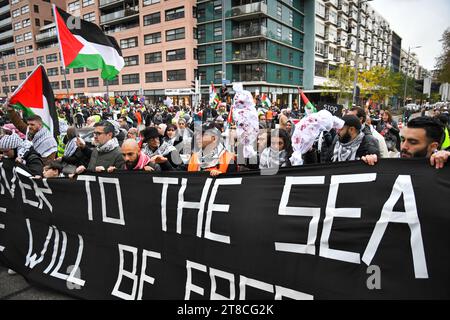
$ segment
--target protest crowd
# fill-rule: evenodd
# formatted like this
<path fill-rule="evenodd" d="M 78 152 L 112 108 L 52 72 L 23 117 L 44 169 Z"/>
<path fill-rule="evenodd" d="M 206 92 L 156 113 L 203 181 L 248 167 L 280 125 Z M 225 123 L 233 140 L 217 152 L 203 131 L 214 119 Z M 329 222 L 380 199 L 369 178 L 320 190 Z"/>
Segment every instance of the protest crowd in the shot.
<path fill-rule="evenodd" d="M 208 103 L 202 103 L 198 110 L 173 105 L 169 98 L 159 105 L 145 105 L 137 100 L 125 103 L 120 97 L 116 98 L 116 104 L 97 103 L 90 105 L 74 102 L 70 105 L 56 102 L 59 125 L 59 136 L 53 136 L 39 116 L 23 117 L 20 112 L 7 103 L 3 106 L 0 115 L 1 128 L 0 149 L 4 158 L 10 158 L 37 178 L 74 177 L 84 172 L 111 172 L 121 170 L 143 170 L 148 172 L 173 171 L 209 171 L 211 176 L 240 171 L 259 169 L 277 172 L 278 168 L 298 165 L 361 160 L 372 166 L 381 158 L 401 158 L 427 157 L 435 168 L 442 167 L 450 155 L 449 116 L 447 107 L 428 111 L 428 115 L 421 115 L 411 119 L 401 130 L 389 110 L 356 106 L 344 110 L 341 117 L 332 116 L 327 110 L 316 112 L 307 105 L 302 113 L 298 107 L 281 109 L 264 97 L 264 104 L 259 97 L 254 98 L 249 91 L 242 90 L 237 92 L 232 104 L 213 99 Z"/>

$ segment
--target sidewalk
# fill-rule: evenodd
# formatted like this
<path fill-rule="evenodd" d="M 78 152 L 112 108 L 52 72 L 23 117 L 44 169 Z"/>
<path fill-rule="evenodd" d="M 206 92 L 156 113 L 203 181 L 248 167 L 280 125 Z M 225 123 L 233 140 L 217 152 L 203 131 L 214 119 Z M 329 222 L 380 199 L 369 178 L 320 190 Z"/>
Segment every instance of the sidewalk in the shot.
<path fill-rule="evenodd" d="M 72 298 L 56 292 L 47 289 L 39 288 L 35 286 L 30 285 L 21 275 L 9 275 L 6 268 L 0 265 L 0 300 L 72 300 Z"/>

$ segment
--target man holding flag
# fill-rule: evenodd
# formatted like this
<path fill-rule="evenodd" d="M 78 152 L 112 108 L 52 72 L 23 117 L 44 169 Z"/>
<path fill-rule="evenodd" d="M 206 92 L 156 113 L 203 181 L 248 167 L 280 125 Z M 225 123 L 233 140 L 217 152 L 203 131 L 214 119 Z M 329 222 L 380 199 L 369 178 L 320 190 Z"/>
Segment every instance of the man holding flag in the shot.
<path fill-rule="evenodd" d="M 312 113 L 318 112 L 317 111 L 317 110 L 314 106 L 309 100 L 300 88 L 298 88 L 299 94 L 301 96 L 302 100 L 305 105 L 305 113 L 308 115 Z"/>
<path fill-rule="evenodd" d="M 27 139 L 32 141 L 34 149 L 38 152 L 43 159 L 45 165 L 49 163 L 56 158 L 57 150 L 57 143 L 54 137 L 59 135 L 59 124 L 55 105 L 53 92 L 44 68 L 40 63 L 36 68 L 15 91 L 11 97 L 7 105 L 8 115 L 11 121 L 22 133 L 26 134 Z M 19 115 L 15 110 L 21 110 L 25 119 L 26 117 L 26 122 L 21 119 Z"/>

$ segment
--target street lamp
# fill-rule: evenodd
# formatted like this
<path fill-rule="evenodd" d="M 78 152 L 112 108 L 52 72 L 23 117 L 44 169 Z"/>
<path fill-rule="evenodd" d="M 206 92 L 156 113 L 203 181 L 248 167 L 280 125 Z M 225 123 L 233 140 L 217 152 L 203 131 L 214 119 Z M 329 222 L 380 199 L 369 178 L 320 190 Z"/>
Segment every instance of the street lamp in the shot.
<path fill-rule="evenodd" d="M 406 65 L 405 76 L 404 92 L 403 103 L 403 107 L 405 107 L 406 103 L 407 84 L 408 79 L 409 63 L 410 50 L 413 49 L 421 48 L 421 46 L 417 46 L 415 47 L 409 47 L 408 50 Z"/>
<path fill-rule="evenodd" d="M 361 8 L 362 4 L 374 0 L 358 0 L 358 5 L 357 26 L 356 45 L 355 66 L 355 72 L 353 88 L 353 104 L 356 104 L 356 92 L 358 77 L 358 69 L 359 61 L 358 63 L 359 55 L 359 45 L 360 37 L 361 17 Z"/>

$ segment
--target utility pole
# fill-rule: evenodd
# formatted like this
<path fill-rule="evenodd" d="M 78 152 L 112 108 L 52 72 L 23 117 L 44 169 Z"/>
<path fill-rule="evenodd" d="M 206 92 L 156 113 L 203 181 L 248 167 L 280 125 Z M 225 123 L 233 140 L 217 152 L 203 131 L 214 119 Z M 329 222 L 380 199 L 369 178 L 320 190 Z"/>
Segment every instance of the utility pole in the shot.
<path fill-rule="evenodd" d="M 358 78 L 359 66 L 359 56 L 360 36 L 360 32 L 361 6 L 363 2 L 360 0 L 358 0 L 357 9 L 358 7 L 357 18 L 357 27 L 356 44 L 355 65 L 355 71 L 353 87 L 353 99 L 352 103 L 356 105 L 356 95 Z"/>

